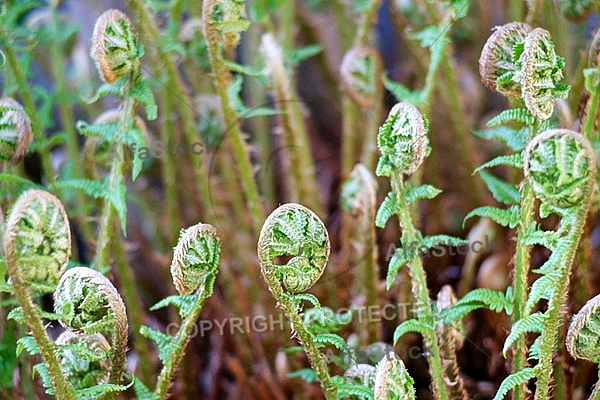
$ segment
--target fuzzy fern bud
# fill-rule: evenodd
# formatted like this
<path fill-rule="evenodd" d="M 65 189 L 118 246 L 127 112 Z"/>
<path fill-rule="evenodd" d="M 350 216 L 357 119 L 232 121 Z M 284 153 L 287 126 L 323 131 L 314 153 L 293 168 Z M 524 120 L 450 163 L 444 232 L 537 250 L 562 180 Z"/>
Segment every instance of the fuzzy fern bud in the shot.
<path fill-rule="evenodd" d="M 299 204 L 289 203 L 279 207 L 271 213 L 265 222 L 260 234 L 258 244 L 258 252 L 262 275 L 269 284 L 274 276 L 286 290 L 292 293 L 301 293 L 312 287 L 323 273 L 330 253 L 330 244 L 328 234 L 323 222 L 309 209 Z M 291 257 L 287 263 L 278 264 L 274 261 L 278 257 Z"/>
<path fill-rule="evenodd" d="M 380 80 L 376 78 L 381 68 L 381 61 L 379 55 L 373 48 L 367 47 L 354 47 L 345 56 L 342 62 L 340 69 L 341 82 L 344 89 L 352 99 L 355 102 L 362 107 L 366 108 L 371 106 L 376 99 L 376 95 L 379 91 Z"/>
<path fill-rule="evenodd" d="M 4 253 L 7 259 L 8 271 L 13 280 L 13 284 L 20 284 L 28 287 L 33 291 L 45 291 L 49 288 L 54 288 L 65 270 L 71 253 L 70 228 L 67 216 L 62 204 L 53 194 L 40 190 L 29 190 L 21 195 L 13 206 L 7 221 L 4 236 Z"/>
<path fill-rule="evenodd" d="M 575 358 L 580 358 L 595 362 L 600 362 L 600 295 L 598 295 L 588 301 L 576 315 L 572 319 L 566 337 L 566 347 L 570 354 Z"/>
<path fill-rule="evenodd" d="M 135 29 L 129 18 L 121 11 L 114 9 L 106 10 L 96 21 L 92 38 L 92 44 L 91 55 L 95 63 L 101 78 L 108 83 L 112 83 L 139 67 L 139 59 L 143 52 Z"/>
<path fill-rule="evenodd" d="M 524 166 L 525 170 L 525 175 L 531 184 L 535 194 L 540 200 L 548 205 L 564 209 L 580 205 L 589 199 L 591 187 L 595 174 L 595 166 L 594 153 L 592 147 L 582 134 L 564 129 L 554 129 L 543 132 L 533 139 L 527 147 Z"/>
<path fill-rule="evenodd" d="M 427 134 L 429 124 L 416 107 L 408 103 L 403 102 L 395 105 L 391 110 L 386 120 L 379 130 L 377 140 L 381 155 L 378 163 L 376 172 L 378 176 L 390 176 L 394 170 L 409 175 L 415 172 L 427 156 L 429 149 Z"/>
<path fill-rule="evenodd" d="M 116 289 L 108 279 L 100 273 L 90 268 L 82 267 L 75 267 L 70 269 L 62 276 L 54 293 L 54 307 L 55 313 L 61 315 L 60 323 L 67 329 L 79 334 L 84 333 L 89 335 L 97 333 L 109 332 L 111 341 L 111 367 L 109 383 L 116 384 L 120 382 L 124 368 L 127 342 L 128 324 L 124 303 Z"/>
<path fill-rule="evenodd" d="M 566 84 L 559 83 L 563 77 L 564 59 L 555 53 L 554 44 L 548 31 L 541 28 L 536 28 L 529 33 L 522 45 L 515 46 L 513 57 L 519 70 L 515 72 L 513 80 L 521 85 L 521 94 L 526 106 L 533 115 L 543 120 L 551 117 L 556 99 L 566 97 L 570 87 Z"/>
<path fill-rule="evenodd" d="M 22 161 L 29 146 L 32 140 L 32 133 L 29 116 L 18 102 L 11 98 L 6 97 L 0 99 L 0 160 L 5 160 L 14 165 Z"/>
<path fill-rule="evenodd" d="M 482 82 L 485 86 L 507 97 L 520 97 L 521 93 L 521 88 L 519 84 L 514 82 L 512 78 L 517 69 L 513 59 L 513 48 L 517 43 L 522 43 L 527 35 L 532 29 L 530 25 L 520 22 L 512 22 L 496 28 L 494 32 L 487 40 L 482 51 L 479 61 L 479 69 Z"/>
<path fill-rule="evenodd" d="M 230 50 L 236 48 L 241 38 L 240 33 L 249 27 L 250 22 L 245 19 L 245 0 L 215 0 L 211 19 L 217 29 L 221 32 L 222 44 L 225 49 Z"/>
<path fill-rule="evenodd" d="M 390 354 L 383 357 L 381 361 L 377 364 L 374 388 L 374 399 L 397 400 L 415 400 L 415 395 L 414 382 L 412 378 L 408 373 L 401 359 L 394 354 Z"/>
<path fill-rule="evenodd" d="M 182 231 L 177 245 L 174 250 L 174 254 L 171 266 L 171 272 L 174 284 L 180 294 L 189 294 L 200 289 L 207 297 L 211 295 L 218 268 L 220 257 L 220 239 L 215 228 L 207 224 L 198 224 Z"/>
<path fill-rule="evenodd" d="M 69 383 L 77 390 L 89 388 L 102 383 L 108 383 L 110 366 L 108 355 L 110 350 L 110 346 L 104 336 L 100 334 L 87 335 L 83 334 L 78 335 L 70 331 L 66 330 L 57 338 L 56 343 L 59 347 L 61 368 Z"/>

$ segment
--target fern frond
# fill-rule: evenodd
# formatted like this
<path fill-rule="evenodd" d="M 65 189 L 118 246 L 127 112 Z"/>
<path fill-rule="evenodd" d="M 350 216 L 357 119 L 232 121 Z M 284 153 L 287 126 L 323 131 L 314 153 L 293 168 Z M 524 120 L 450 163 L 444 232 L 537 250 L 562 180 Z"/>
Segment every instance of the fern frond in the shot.
<path fill-rule="evenodd" d="M 517 372 L 510 375 L 504 379 L 499 388 L 493 400 L 502 400 L 509 391 L 515 387 L 523 384 L 530 379 L 535 378 L 535 369 L 527 367 Z"/>
<path fill-rule="evenodd" d="M 380 228 L 384 228 L 387 222 L 391 216 L 395 215 L 399 212 L 401 207 L 395 194 L 390 191 L 384 199 L 381 204 L 377 212 L 375 220 L 375 225 Z"/>
<path fill-rule="evenodd" d="M 513 228 L 517 225 L 519 217 L 519 207 L 516 205 L 514 205 L 508 209 L 501 209 L 496 207 L 490 206 L 485 206 L 477 208 L 473 210 L 464 218 L 463 225 L 466 221 L 474 216 L 486 217 L 492 220 L 502 226 Z"/>
<path fill-rule="evenodd" d="M 535 122 L 535 118 L 527 108 L 514 108 L 512 109 L 508 109 L 503 111 L 492 119 L 488 121 L 487 126 L 490 127 L 494 127 L 510 123 L 519 123 L 525 125 L 530 126 Z"/>
<path fill-rule="evenodd" d="M 502 180 L 485 170 L 482 170 L 478 172 L 494 198 L 499 202 L 509 205 L 518 204 L 520 200 L 520 192 L 515 186 Z"/>
<path fill-rule="evenodd" d="M 315 343 L 321 347 L 328 345 L 332 345 L 338 349 L 343 351 L 347 350 L 347 345 L 343 338 L 336 334 L 330 333 L 321 333 L 314 335 L 314 339 Z"/>
<path fill-rule="evenodd" d="M 524 149 L 527 144 L 529 139 L 530 129 L 529 127 L 525 127 L 517 129 L 508 126 L 500 125 L 489 129 L 481 130 L 473 130 L 474 135 L 487 140 L 496 140 L 506 145 L 514 151 L 520 151 Z"/>
<path fill-rule="evenodd" d="M 411 332 L 420 333 L 418 334 L 425 335 L 429 331 L 433 329 L 433 326 L 428 325 L 423 321 L 415 319 L 411 319 L 404 321 L 396 328 L 394 333 L 393 340 L 394 346 L 399 338 L 405 334 Z"/>
<path fill-rule="evenodd" d="M 506 339 L 504 345 L 503 350 L 503 354 L 506 358 L 506 353 L 509 347 L 518 339 L 527 333 L 531 332 L 536 333 L 541 333 L 543 329 L 544 314 L 540 312 L 538 312 L 529 315 L 522 319 L 517 321 L 512 327 L 510 333 Z"/>
<path fill-rule="evenodd" d="M 145 79 L 138 79 L 134 86 L 130 89 L 130 95 L 136 100 L 144 107 L 148 120 L 153 120 L 157 118 L 157 111 L 158 111 L 154 96 Z"/>
<path fill-rule="evenodd" d="M 31 355 L 35 355 L 40 353 L 40 349 L 34 338 L 31 336 L 25 336 L 18 339 L 16 346 L 16 352 L 17 358 L 21 354 L 24 349 Z"/>
<path fill-rule="evenodd" d="M 161 300 L 152 306 L 149 310 L 153 311 L 172 305 L 178 309 L 180 317 L 185 318 L 190 315 L 191 311 L 196 307 L 195 299 L 197 295 L 191 294 L 189 295 L 172 295 L 165 298 Z"/>
<path fill-rule="evenodd" d="M 165 365 L 170 357 L 174 349 L 173 345 L 175 341 L 173 337 L 169 335 L 163 333 L 146 326 L 141 326 L 140 333 L 145 337 L 150 339 L 156 343 L 158 350 L 160 359 Z"/>
<path fill-rule="evenodd" d="M 523 169 L 523 157 L 525 155 L 521 152 L 513 154 L 498 156 L 487 162 L 483 164 L 474 170 L 473 174 L 482 171 L 483 169 L 490 168 L 497 166 L 509 166 L 518 169 Z"/>
<path fill-rule="evenodd" d="M 476 289 L 468 293 L 462 298 L 456 302 L 453 306 L 441 311 L 442 319 L 447 322 L 453 321 L 458 322 L 470 312 L 480 308 L 487 308 L 498 313 L 504 311 L 508 314 L 512 314 L 512 307 L 513 297 L 512 288 L 509 287 L 505 293 L 483 288 Z"/>
<path fill-rule="evenodd" d="M 425 199 L 433 199 L 443 191 L 434 186 L 426 184 L 422 185 L 414 185 L 409 182 L 406 182 L 406 198 L 407 202 L 412 203 L 418 200 Z"/>

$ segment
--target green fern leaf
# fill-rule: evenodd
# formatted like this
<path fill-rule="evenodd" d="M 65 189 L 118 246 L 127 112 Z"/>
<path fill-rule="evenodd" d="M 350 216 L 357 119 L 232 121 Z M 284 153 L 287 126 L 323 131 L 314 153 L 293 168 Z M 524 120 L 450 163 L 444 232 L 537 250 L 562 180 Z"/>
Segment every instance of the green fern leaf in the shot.
<path fill-rule="evenodd" d="M 413 185 L 408 182 L 406 184 L 406 198 L 409 203 L 422 199 L 433 199 L 443 191 L 431 185 L 426 184 L 424 185 Z"/>
<path fill-rule="evenodd" d="M 131 96 L 143 106 L 145 110 L 148 119 L 153 120 L 157 118 L 157 106 L 152 92 L 145 80 L 139 79 L 132 88 L 130 92 Z"/>
<path fill-rule="evenodd" d="M 76 126 L 78 131 L 84 136 L 89 137 L 93 136 L 101 138 L 107 142 L 113 142 L 117 135 L 120 123 L 119 121 L 113 122 L 101 123 L 97 123 L 91 124 L 84 121 L 78 121 Z"/>
<path fill-rule="evenodd" d="M 411 319 L 404 321 L 396 328 L 394 333 L 393 340 L 394 346 L 399 338 L 405 334 L 410 332 L 414 332 L 423 335 L 428 331 L 432 329 L 432 327 L 425 324 L 425 322 L 414 319 Z"/>
<path fill-rule="evenodd" d="M 318 381 L 317 380 L 317 376 L 315 372 L 311 369 L 309 368 L 305 368 L 297 371 L 292 372 L 287 375 L 290 378 L 299 378 L 306 382 L 310 383 Z"/>
<path fill-rule="evenodd" d="M 105 395 L 109 393 L 113 393 L 120 392 L 127 390 L 132 384 L 127 385 L 107 384 L 106 383 L 93 386 L 88 388 L 77 390 L 77 394 L 79 399 L 96 399 L 101 398 Z"/>
<path fill-rule="evenodd" d="M 515 108 L 509 109 L 503 111 L 495 117 L 488 121 L 487 126 L 489 127 L 493 127 L 510 123 L 519 123 L 525 125 L 530 126 L 534 123 L 535 119 L 531 112 L 526 108 Z"/>
<path fill-rule="evenodd" d="M 187 318 L 195 307 L 198 307 L 195 300 L 196 296 L 197 295 L 191 294 L 189 295 L 172 295 L 165 298 L 161 300 L 151 307 L 150 310 L 153 311 L 172 305 L 178 309 L 180 317 L 184 319 Z"/>
<path fill-rule="evenodd" d="M 114 190 L 110 190 L 108 183 L 85 179 L 73 179 L 56 182 L 59 188 L 67 189 L 67 188 L 80 190 L 88 195 L 97 199 L 99 198 L 107 200 L 110 202 L 117 213 L 123 230 L 125 233 L 126 223 L 126 189 L 124 185 L 120 184 Z"/>
<path fill-rule="evenodd" d="M 555 251 L 559 238 L 559 233 L 552 231 L 543 231 L 537 229 L 537 224 L 534 222 L 529 226 L 527 230 L 519 239 L 521 241 L 526 244 L 530 246 L 537 245 L 541 245 L 553 251 Z"/>
<path fill-rule="evenodd" d="M 155 330 L 146 326 L 141 326 L 140 332 L 143 336 L 152 340 L 156 343 L 159 353 L 159 357 L 161 361 L 165 364 L 170 357 L 174 349 L 174 338 L 171 336 Z"/>
<path fill-rule="evenodd" d="M 26 336 L 18 339 L 16 347 L 16 354 L 18 358 L 24 349 L 31 355 L 35 355 L 40 353 L 40 349 L 35 340 L 32 336 Z"/>
<path fill-rule="evenodd" d="M 437 235 L 427 236 L 422 239 L 420 244 L 423 247 L 431 248 L 442 245 L 445 246 L 453 246 L 455 247 L 464 245 L 468 243 L 466 240 L 452 236 L 448 235 L 440 234 L 442 235 Z"/>
<path fill-rule="evenodd" d="M 418 90 L 412 91 L 407 87 L 401 83 L 392 80 L 384 73 L 382 80 L 384 87 L 395 97 L 397 102 L 406 102 L 410 103 L 414 105 L 419 103 L 421 96 L 421 91 Z"/>
<path fill-rule="evenodd" d="M 485 206 L 477 208 L 473 210 L 464 218 L 463 225 L 469 219 L 474 216 L 487 217 L 502 226 L 513 228 L 517 225 L 519 217 L 519 207 L 515 205 L 508 209 L 501 209 L 496 207 L 490 206 Z"/>
<path fill-rule="evenodd" d="M 87 104 L 91 104 L 97 102 L 101 98 L 108 96 L 116 96 L 120 97 L 123 92 L 124 86 L 127 81 L 126 79 L 120 79 L 113 83 L 114 84 L 106 83 L 102 84 L 97 90 L 95 94 L 90 98 L 86 99 Z"/>
<path fill-rule="evenodd" d="M 389 192 L 385 198 L 378 209 L 375 221 L 376 227 L 383 228 L 389 219 L 392 215 L 396 215 L 400 210 L 400 206 L 398 202 L 397 198 L 393 192 Z"/>
<path fill-rule="evenodd" d="M 509 391 L 515 387 L 523 384 L 530 379 L 535 378 L 535 369 L 527 367 L 519 371 L 508 376 L 501 384 L 493 400 L 502 400 Z"/>
<path fill-rule="evenodd" d="M 389 219 L 392 215 L 396 215 L 400 210 L 400 206 L 398 202 L 397 198 L 393 192 L 389 192 L 378 209 L 375 221 L 375 225 L 380 228 L 384 227 Z"/>
<path fill-rule="evenodd" d="M 361 384 L 355 383 L 350 383 L 345 380 L 341 377 L 336 376 L 332 378 L 333 382 L 337 389 L 338 398 L 345 399 L 349 399 L 370 400 L 374 399 L 373 390 Z"/>
<path fill-rule="evenodd" d="M 25 322 L 21 307 L 16 307 L 11 310 L 7 316 L 7 320 L 13 320 L 19 324 L 24 324 Z"/>
<path fill-rule="evenodd" d="M 512 288 L 509 287 L 505 293 L 483 288 L 476 289 L 468 293 L 451 307 L 441 311 L 441 316 L 444 321 L 449 322 L 458 322 L 469 313 L 480 308 L 487 308 L 498 313 L 504 311 L 508 314 L 512 314 Z"/>
<path fill-rule="evenodd" d="M 50 395 L 54 396 L 55 394 L 52 383 L 52 378 L 45 364 L 43 363 L 38 363 L 33 367 L 32 372 L 32 378 L 34 378 L 36 373 L 41 377 L 42 383 L 44 388 L 46 388 L 46 393 Z"/>
<path fill-rule="evenodd" d="M 552 293 L 557 281 L 561 277 L 560 271 L 556 270 L 551 272 L 550 273 L 539 278 L 533 283 L 531 288 L 530 293 L 525 306 L 525 313 L 530 313 L 535 305 L 542 299 L 549 299 Z"/>
<path fill-rule="evenodd" d="M 297 294 L 293 294 L 289 295 L 290 300 L 296 303 L 298 308 L 300 308 L 302 301 L 307 301 L 311 303 L 315 308 L 321 308 L 321 305 L 317 297 L 309 293 L 295 293 Z"/>
<path fill-rule="evenodd" d="M 518 204 L 520 200 L 520 194 L 518 189 L 512 185 L 498 178 L 494 175 L 482 169 L 479 173 L 486 185 L 488 189 L 496 200 L 505 204 L 511 205 L 514 204 Z"/>
<path fill-rule="evenodd" d="M 317 345 L 323 346 L 328 345 L 332 345 L 338 349 L 344 351 L 347 349 L 347 345 L 343 338 L 338 335 L 330 333 L 321 333 L 314 336 L 314 340 Z"/>
<path fill-rule="evenodd" d="M 236 75 L 233 81 L 227 90 L 229 99 L 238 116 L 248 119 L 250 118 L 262 116 L 271 116 L 281 114 L 280 111 L 273 109 L 264 107 L 248 108 L 243 102 L 240 95 L 242 88 L 243 79 L 241 75 Z"/>
<path fill-rule="evenodd" d="M 528 356 L 528 360 L 539 360 L 540 356 L 540 348 L 541 336 L 538 336 L 534 341 L 530 347 L 529 349 Z"/>
<path fill-rule="evenodd" d="M 483 170 L 483 169 L 490 168 L 497 166 L 509 166 L 518 169 L 523 169 L 523 156 L 522 152 L 509 155 L 504 155 L 496 157 L 489 161 L 483 164 L 474 170 L 474 174 Z"/>
<path fill-rule="evenodd" d="M 398 275 L 400 268 L 407 264 L 411 260 L 411 256 L 409 250 L 398 249 L 391 258 L 388 266 L 388 270 L 386 278 L 386 290 L 390 289 Z"/>
<path fill-rule="evenodd" d="M 136 395 L 136 398 L 140 400 L 160 400 L 160 397 L 156 395 L 138 378 L 134 378 L 133 384 Z"/>
<path fill-rule="evenodd" d="M 514 151 L 520 151 L 524 149 L 529 140 L 530 129 L 527 127 L 516 129 L 506 126 L 498 126 L 484 130 L 474 130 L 473 133 L 479 137 L 488 140 L 496 140 L 506 145 Z"/>
<path fill-rule="evenodd" d="M 536 312 L 516 322 L 512 327 L 510 333 L 505 341 L 503 349 L 503 354 L 506 358 L 506 353 L 509 347 L 518 339 L 527 333 L 532 332 L 537 333 L 541 333 L 543 330 L 544 314 L 540 312 Z"/>

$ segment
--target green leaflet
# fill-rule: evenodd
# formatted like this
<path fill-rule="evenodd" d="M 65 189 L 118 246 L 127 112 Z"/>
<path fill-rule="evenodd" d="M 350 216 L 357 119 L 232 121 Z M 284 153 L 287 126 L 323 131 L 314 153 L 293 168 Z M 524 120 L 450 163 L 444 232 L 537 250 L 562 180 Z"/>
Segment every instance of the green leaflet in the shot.
<path fill-rule="evenodd" d="M 464 218 L 463 225 L 466 221 L 474 216 L 487 217 L 502 226 L 513 228 L 517 225 L 519 217 L 519 207 L 516 205 L 514 205 L 508 209 L 501 209 L 496 207 L 490 206 L 485 206 L 477 208 L 473 210 Z"/>
<path fill-rule="evenodd" d="M 502 203 L 510 205 L 514 204 L 518 204 L 520 200 L 520 194 L 518 189 L 514 186 L 498 178 L 494 175 L 482 169 L 479 173 L 486 185 L 488 189 L 496 200 Z"/>
<path fill-rule="evenodd" d="M 527 367 L 520 371 L 514 373 L 508 376 L 501 384 L 493 400 L 502 400 L 509 391 L 515 387 L 524 383 L 530 379 L 535 378 L 535 369 Z"/>
<path fill-rule="evenodd" d="M 157 346 L 159 354 L 160 361 L 164 364 L 166 364 L 170 357 L 174 349 L 174 337 L 163 333 L 146 326 L 141 326 L 140 332 L 143 336 L 148 338 L 155 342 Z"/>
<path fill-rule="evenodd" d="M 506 353 L 509 347 L 518 339 L 527 333 L 532 332 L 537 333 L 541 333 L 543 329 L 544 314 L 540 312 L 536 312 L 518 321 L 513 325 L 509 335 L 508 336 L 505 341 L 503 349 L 503 354 L 506 358 Z"/>

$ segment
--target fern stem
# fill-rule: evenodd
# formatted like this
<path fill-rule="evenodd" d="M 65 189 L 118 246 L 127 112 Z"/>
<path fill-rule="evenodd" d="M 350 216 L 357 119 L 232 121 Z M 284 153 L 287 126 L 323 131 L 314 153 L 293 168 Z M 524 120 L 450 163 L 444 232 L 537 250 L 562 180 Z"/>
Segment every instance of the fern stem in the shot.
<path fill-rule="evenodd" d="M 203 5 L 203 14 L 204 32 L 208 48 L 210 63 L 215 75 L 215 86 L 221 101 L 225 124 L 228 128 L 238 169 L 242 183 L 242 187 L 253 223 L 254 233 L 257 235 L 261 228 L 264 216 L 261 202 L 253 175 L 253 171 L 246 144 L 243 138 L 238 118 L 229 100 L 227 90 L 232 80 L 231 72 L 225 67 L 218 30 L 214 27 L 215 22 L 212 18 L 216 4 L 216 0 L 204 0 Z"/>
<path fill-rule="evenodd" d="M 40 350 L 41 355 L 51 377 L 53 388 L 57 399 L 72 400 L 77 400 L 77 395 L 75 389 L 69 384 L 61 368 L 55 349 L 54 343 L 50 340 L 42 323 L 39 317 L 35 306 L 32 300 L 26 284 L 22 282 L 19 274 L 11 274 L 13 291 L 22 309 L 23 317 L 33 336 Z M 12 261 L 6 260 L 10 263 Z"/>
<path fill-rule="evenodd" d="M 103 203 L 103 208 L 100 221 L 95 257 L 93 263 L 94 268 L 97 270 L 108 264 L 108 260 L 110 247 L 110 238 L 115 217 L 113 204 L 107 199 Z M 124 87 L 123 91 L 124 107 L 123 115 L 119 125 L 118 134 L 126 134 L 133 127 L 134 121 L 134 117 L 135 101 L 129 92 L 137 71 L 132 70 L 127 77 L 127 83 Z M 125 162 L 125 151 L 121 156 L 114 159 L 111 166 L 110 174 L 108 180 L 108 190 L 116 192 L 122 183 L 124 178 Z"/>
<path fill-rule="evenodd" d="M 164 365 L 159 375 L 154 393 L 162 399 L 167 398 L 167 392 L 173 375 L 177 367 L 185 354 L 184 352 L 187 344 L 189 342 L 192 331 L 196 325 L 204 303 L 206 298 L 203 289 L 194 298 L 195 305 L 191 310 L 189 315 L 185 318 L 176 336 L 172 345 L 173 350 L 170 354 L 170 357 Z"/>
<path fill-rule="evenodd" d="M 591 191 L 591 183 L 586 186 L 585 204 L 580 206 L 573 215 L 565 215 L 560 223 L 567 223 L 570 229 L 565 230 L 569 232 L 567 240 L 568 246 L 561 246 L 555 251 L 560 251 L 559 259 L 562 260 L 559 271 L 560 277 L 556 280 L 557 284 L 553 289 L 544 320 L 544 325 L 540 341 L 540 358 L 538 366 L 539 371 L 537 375 L 537 387 L 534 400 L 549 400 L 550 383 L 553 369 L 552 365 L 558 334 L 562 332 L 561 315 L 561 310 L 566 300 L 568 293 L 570 271 L 584 226 L 589 206 Z"/>
<path fill-rule="evenodd" d="M 141 378 L 146 385 L 151 381 L 154 375 L 150 349 L 146 338 L 139 333 L 141 327 L 143 323 L 142 305 L 135 288 L 135 278 L 132 271 L 129 267 L 118 230 L 114 229 L 113 234 L 115 235 L 113 244 L 115 260 L 114 264 L 119 278 L 121 291 L 131 323 L 134 346 L 139 358 L 138 363 Z"/>
<path fill-rule="evenodd" d="M 530 183 L 525 179 L 522 186 L 521 197 L 519 221 L 517 231 L 517 243 L 515 261 L 515 267 L 513 280 L 514 290 L 514 302 L 512 320 L 513 325 L 524 317 L 524 312 L 527 299 L 529 263 L 530 263 L 530 247 L 521 239 L 533 221 L 535 209 L 535 197 Z M 517 372 L 523 369 L 526 365 L 526 345 L 525 338 L 523 336 L 514 341 L 511 364 L 512 372 Z M 520 385 L 513 388 L 513 400 L 521 400 L 525 398 L 524 386 Z"/>
<path fill-rule="evenodd" d="M 448 396 L 445 389 L 444 372 L 436 333 L 433 326 L 434 317 L 433 310 L 427 286 L 427 277 L 420 258 L 416 253 L 408 263 L 411 279 L 413 296 L 415 301 L 419 303 L 417 309 L 417 316 L 418 320 L 423 321 L 427 328 L 423 336 L 424 342 L 427 347 L 429 366 L 432 378 L 432 389 L 435 399 L 440 400 L 447 400 Z M 411 209 L 406 197 L 406 190 L 402 174 L 399 170 L 394 170 L 391 177 L 392 190 L 397 197 L 400 206 L 398 215 L 402 234 L 401 240 L 403 248 L 409 249 L 412 243 L 418 243 L 418 237 L 416 228 L 414 227 L 411 215 Z"/>
<path fill-rule="evenodd" d="M 40 138 L 45 141 L 44 134 L 44 128 L 43 123 L 38 112 L 28 83 L 24 71 L 19 64 L 15 52 L 3 33 L 0 39 L 3 47 L 2 51 L 6 58 L 9 68 L 14 75 L 22 98 L 24 107 L 31 121 L 32 131 L 36 138 Z M 51 186 L 54 186 L 56 179 L 54 170 L 50 158 L 50 152 L 47 148 L 38 152 L 42 163 L 42 169 Z"/>

